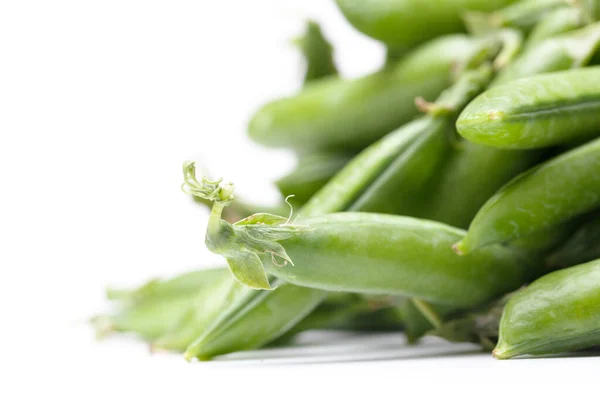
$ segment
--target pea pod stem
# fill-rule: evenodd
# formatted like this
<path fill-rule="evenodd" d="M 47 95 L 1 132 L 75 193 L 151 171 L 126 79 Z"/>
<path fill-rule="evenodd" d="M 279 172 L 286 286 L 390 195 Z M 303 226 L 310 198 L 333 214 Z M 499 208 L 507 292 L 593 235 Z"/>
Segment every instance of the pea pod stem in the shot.
<path fill-rule="evenodd" d="M 411 300 L 414 304 L 417 309 L 422 313 L 431 324 L 435 328 L 439 328 L 443 323 L 441 317 L 435 312 L 431 306 L 424 301 L 419 299 L 413 298 Z"/>

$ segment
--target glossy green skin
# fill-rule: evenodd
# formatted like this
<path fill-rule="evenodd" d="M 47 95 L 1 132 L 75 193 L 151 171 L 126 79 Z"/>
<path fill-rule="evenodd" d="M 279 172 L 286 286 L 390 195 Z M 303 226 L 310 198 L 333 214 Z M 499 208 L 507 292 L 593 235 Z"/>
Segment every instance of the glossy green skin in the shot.
<path fill-rule="evenodd" d="M 503 243 L 533 234 L 553 227 L 600 206 L 600 138 L 552 159 L 515 178 L 501 189 L 480 209 L 469 228 L 468 234 L 457 246 L 457 251 L 465 253 L 489 244 Z"/>
<path fill-rule="evenodd" d="M 581 9 L 574 7 L 564 7 L 553 11 L 545 16 L 544 18 L 537 23 L 530 33 L 527 39 L 525 50 L 528 50 L 533 48 L 546 39 L 550 38 L 559 34 L 571 31 L 583 26 L 585 21 L 583 14 Z"/>
<path fill-rule="evenodd" d="M 286 197 L 290 195 L 295 195 L 290 200 L 297 204 L 304 204 L 316 193 L 350 161 L 352 156 L 344 154 L 331 153 L 319 154 L 301 156 L 295 169 L 285 176 L 277 180 L 275 183 L 282 195 Z"/>
<path fill-rule="evenodd" d="M 456 125 L 459 134 L 473 142 L 489 146 L 502 148 L 523 149 L 545 147 L 562 144 L 593 137 L 599 134 L 598 129 L 600 122 L 600 67 L 588 67 L 575 70 L 544 74 L 522 79 L 492 88 L 480 95 L 467 106 L 460 115 Z"/>
<path fill-rule="evenodd" d="M 512 178 L 531 167 L 542 157 L 539 151 L 513 151 L 494 149 L 464 141 L 453 148 L 436 175 L 429 191 L 431 193 L 423 213 L 418 216 L 445 223 L 460 228 L 467 228 L 481 206 L 499 189 Z"/>
<path fill-rule="evenodd" d="M 274 291 L 256 291 L 251 300 L 238 302 L 229 310 L 221 315 L 220 320 L 189 346 L 184 355 L 188 359 L 195 357 L 201 360 L 208 360 L 218 355 L 239 351 L 259 348 L 283 334 L 299 322 L 320 304 L 327 296 L 327 292 L 284 283 L 280 283 Z"/>
<path fill-rule="evenodd" d="M 326 78 L 311 84 L 296 96 L 282 99 L 266 104 L 255 114 L 249 124 L 249 137 L 262 145 L 276 147 L 289 147 L 301 152 L 332 151 L 350 151 L 363 148 L 408 121 L 418 113 L 413 100 L 418 96 L 434 98 L 451 84 L 453 67 L 467 59 L 473 50 L 476 41 L 464 35 L 454 35 L 437 39 L 414 50 L 395 66 L 355 80 L 346 80 L 338 78 Z"/>
<path fill-rule="evenodd" d="M 294 284 L 332 291 L 343 291 L 370 294 L 394 295 L 419 298 L 436 304 L 463 307 L 475 306 L 508 291 L 515 289 L 526 281 L 526 265 L 511 252 L 498 246 L 482 250 L 464 258 L 455 254 L 451 250 L 451 244 L 464 235 L 464 231 L 439 223 L 406 217 L 369 213 L 357 213 L 348 212 L 304 219 L 303 222 L 313 228 L 293 238 L 280 241 L 295 264 L 282 267 L 275 267 L 266 256 L 263 262 L 270 274 Z"/>
<path fill-rule="evenodd" d="M 536 355 L 551 354 L 588 348 L 600 344 L 600 259 L 592 262 L 547 274 L 513 296 L 505 307 L 500 324 L 499 341 L 494 353 L 495 357 L 502 359 L 528 354 Z"/>
<path fill-rule="evenodd" d="M 439 166 L 449 152 L 450 148 L 445 132 L 449 124 L 448 119 L 440 118 L 426 117 L 429 122 L 418 136 L 403 153 L 398 156 L 388 167 L 349 208 L 350 211 L 356 211 L 375 212 L 392 214 L 415 215 L 425 202 L 423 188 L 437 171 Z"/>
<path fill-rule="evenodd" d="M 465 31 L 461 17 L 466 10 L 490 11 L 495 10 L 514 2 L 514 0 L 492 0 L 488 1 L 476 0 L 372 0 L 368 1 L 360 0 L 336 0 L 337 5 L 347 19 L 356 29 L 369 36 L 393 46 L 410 46 L 444 34 Z"/>
<path fill-rule="evenodd" d="M 333 57 L 333 47 L 324 36 L 318 23 L 311 21 L 307 21 L 306 30 L 303 36 L 293 41 L 297 45 L 302 53 L 306 62 L 306 68 L 304 78 L 304 84 L 308 84 L 328 76 L 334 76 L 338 74 Z"/>
<path fill-rule="evenodd" d="M 587 215 L 583 217 L 588 221 L 581 226 L 560 245 L 555 247 L 553 252 L 546 258 L 546 264 L 551 268 L 562 268 L 586 262 L 600 258 L 600 215 L 597 211 L 594 215 Z"/>
<path fill-rule="evenodd" d="M 364 150 L 350 161 L 347 165 L 307 202 L 300 212 L 301 216 L 317 215 L 346 210 L 397 157 L 402 154 L 419 135 L 428 129 L 430 122 L 427 118 L 419 118 L 390 133 Z"/>
<path fill-rule="evenodd" d="M 577 30 L 543 40 L 527 50 L 519 57 L 500 72 L 490 87 L 498 86 L 514 80 L 539 74 L 578 68 L 589 63 L 592 56 L 600 47 L 600 22 Z"/>

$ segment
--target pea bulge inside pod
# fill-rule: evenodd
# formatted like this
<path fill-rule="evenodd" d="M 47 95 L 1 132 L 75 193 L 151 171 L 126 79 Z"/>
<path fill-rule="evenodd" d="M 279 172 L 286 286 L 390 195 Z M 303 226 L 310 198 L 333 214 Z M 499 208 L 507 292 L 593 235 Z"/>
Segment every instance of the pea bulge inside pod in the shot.
<path fill-rule="evenodd" d="M 473 142 L 493 147 L 519 149 L 527 149 L 554 146 L 592 138 L 600 135 L 600 67 L 589 67 L 579 69 L 539 75 L 521 79 L 489 89 L 470 103 L 459 116 L 456 126 L 460 135 Z"/>
<path fill-rule="evenodd" d="M 524 261 L 508 250 L 500 246 L 492 246 L 465 256 L 457 256 L 451 249 L 451 244 L 464 235 L 464 231 L 440 223 L 407 217 L 370 213 L 347 212 L 317 217 L 303 218 L 302 223 L 310 226 L 310 230 L 280 242 L 294 263 L 282 267 L 274 265 L 268 255 L 263 257 L 263 263 L 270 274 L 294 284 L 328 290 L 391 295 L 412 296 L 436 303 L 462 307 L 469 307 L 481 304 L 502 294 L 517 288 L 525 282 L 528 269 Z"/>

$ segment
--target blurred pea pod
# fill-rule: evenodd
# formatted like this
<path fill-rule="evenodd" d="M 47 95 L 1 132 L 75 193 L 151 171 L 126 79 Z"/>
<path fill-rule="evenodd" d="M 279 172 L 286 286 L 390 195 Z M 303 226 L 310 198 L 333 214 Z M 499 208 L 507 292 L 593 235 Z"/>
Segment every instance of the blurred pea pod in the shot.
<path fill-rule="evenodd" d="M 328 294 L 324 291 L 318 290 L 276 282 L 277 289 L 273 291 L 252 291 L 250 301 L 240 301 L 220 314 L 219 319 L 210 328 L 206 330 L 189 345 L 185 351 L 184 356 L 188 360 L 195 358 L 202 360 L 207 360 L 217 355 L 261 347 L 283 334 L 299 322 L 323 301 Z M 275 321 L 283 321 L 286 323 L 272 323 Z"/>
<path fill-rule="evenodd" d="M 510 298 L 504 309 L 500 323 L 499 338 L 498 343 L 493 353 L 496 358 L 505 359 L 527 354 L 537 355 L 550 354 L 585 349 L 600 344 L 600 259 L 588 263 L 553 272 L 542 277 Z"/>
<path fill-rule="evenodd" d="M 305 60 L 305 64 L 304 83 L 305 85 L 329 76 L 336 76 L 338 72 L 334 62 L 333 53 L 333 47 L 325 37 L 322 32 L 321 27 L 314 21 L 309 20 L 306 23 L 305 33 L 292 41 L 300 50 Z"/>
<path fill-rule="evenodd" d="M 184 274 L 169 280 L 153 280 L 135 290 L 120 290 L 108 289 L 107 298 L 118 301 L 117 312 L 113 315 L 103 315 L 92 318 L 92 323 L 96 328 L 98 336 L 102 337 L 111 332 L 127 332 L 136 334 L 146 340 L 152 341 L 172 329 L 180 320 L 187 311 L 189 305 L 198 294 L 204 292 L 212 292 L 212 287 L 223 281 L 231 281 L 230 274 L 227 268 L 216 268 L 212 269 L 204 269 Z"/>
<path fill-rule="evenodd" d="M 336 0 L 337 5 L 348 21 L 359 31 L 371 37 L 396 48 L 409 47 L 441 35 L 465 31 L 461 18 L 462 14 L 467 10 L 492 11 L 514 2 L 514 0 L 491 0 L 487 1 L 477 0 L 376 0 L 369 1 L 352 0 Z"/>
<path fill-rule="evenodd" d="M 292 195 L 295 196 L 290 199 L 293 203 L 301 205 L 305 203 L 317 192 L 351 160 L 351 155 L 335 153 L 319 153 L 315 154 L 308 154 L 300 156 L 296 167 L 293 171 L 274 182 L 284 197 Z"/>
<path fill-rule="evenodd" d="M 582 67 L 589 63 L 592 57 L 600 47 L 600 21 L 586 27 L 545 39 L 528 49 L 504 69 L 499 74 L 490 86 L 494 87 L 520 78 L 531 76 L 542 73 L 546 73 Z"/>
<path fill-rule="evenodd" d="M 507 184 L 485 203 L 475 217 L 469 228 L 468 235 L 453 247 L 459 254 L 466 254 L 478 248 L 492 244 L 503 243 L 533 234 L 559 225 L 573 218 L 600 207 L 600 176 L 597 172 L 600 167 L 600 138 L 551 159 L 520 175 Z"/>
<path fill-rule="evenodd" d="M 527 39 L 525 50 L 533 48 L 546 39 L 550 38 L 559 34 L 571 31 L 581 27 L 587 22 L 582 8 L 576 7 L 561 7 L 549 13 L 533 27 Z"/>
<path fill-rule="evenodd" d="M 468 31 L 478 34 L 505 27 L 517 28 L 526 32 L 532 29 L 538 22 L 543 20 L 548 14 L 557 9 L 568 7 L 579 7 L 576 3 L 570 0 L 521 0 L 502 8 L 488 13 L 475 11 L 467 11 L 463 16 Z"/>
<path fill-rule="evenodd" d="M 363 148 L 408 121 L 419 112 L 412 101 L 417 96 L 434 98 L 450 85 L 455 68 L 469 58 L 479 42 L 464 35 L 454 35 L 436 39 L 410 52 L 395 66 L 355 80 L 345 80 L 337 77 L 322 79 L 309 85 L 299 95 L 274 101 L 263 106 L 252 118 L 249 124 L 249 137 L 259 143 L 273 147 L 288 147 L 301 152 L 336 151 L 346 152 Z"/>
<path fill-rule="evenodd" d="M 546 263 L 548 267 L 553 269 L 562 268 L 587 262 L 600 258 L 600 214 L 598 212 L 586 217 L 589 220 L 581 226 L 565 241 L 552 252 L 546 259 Z"/>

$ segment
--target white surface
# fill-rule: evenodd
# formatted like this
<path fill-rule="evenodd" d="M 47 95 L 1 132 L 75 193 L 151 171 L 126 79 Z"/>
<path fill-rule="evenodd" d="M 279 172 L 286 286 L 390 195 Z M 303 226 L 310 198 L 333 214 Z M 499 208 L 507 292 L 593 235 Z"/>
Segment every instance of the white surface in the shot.
<path fill-rule="evenodd" d="M 196 266 L 220 262 L 202 245 L 206 214 L 179 191 L 182 160 L 195 157 L 217 174 L 236 183 L 239 193 L 252 200 L 273 201 L 276 192 L 268 183 L 293 165 L 289 153 L 264 150 L 246 141 L 243 128 L 251 112 L 267 99 L 292 92 L 300 85 L 300 59 L 287 40 L 301 31 L 303 18 L 309 16 L 325 22 L 325 32 L 336 43 L 336 55 L 345 76 L 355 76 L 377 68 L 382 58 L 382 48 L 352 30 L 337 13 L 332 1 L 262 0 L 228 2 L 175 1 L 16 1 L 0 2 L 0 206 L 0 244 L 3 368 L 0 398 L 30 398 L 29 394 L 61 393 L 61 398 L 160 398 L 205 397 L 228 393 L 272 393 L 275 397 L 343 391 L 356 395 L 414 395 L 446 393 L 448 385 L 462 386 L 460 394 L 485 394 L 485 398 L 515 393 L 513 383 L 535 385 L 516 393 L 540 393 L 559 383 L 572 390 L 592 381 L 600 365 L 597 358 L 555 359 L 496 362 L 488 355 L 456 354 L 466 347 L 434 344 L 408 350 L 399 335 L 336 338 L 312 336 L 313 344 L 272 358 L 273 352 L 255 353 L 257 360 L 188 364 L 175 355 L 149 355 L 144 345 L 123 339 L 97 343 L 84 320 L 105 308 L 104 286 L 137 284 L 151 277 L 171 275 Z"/>

